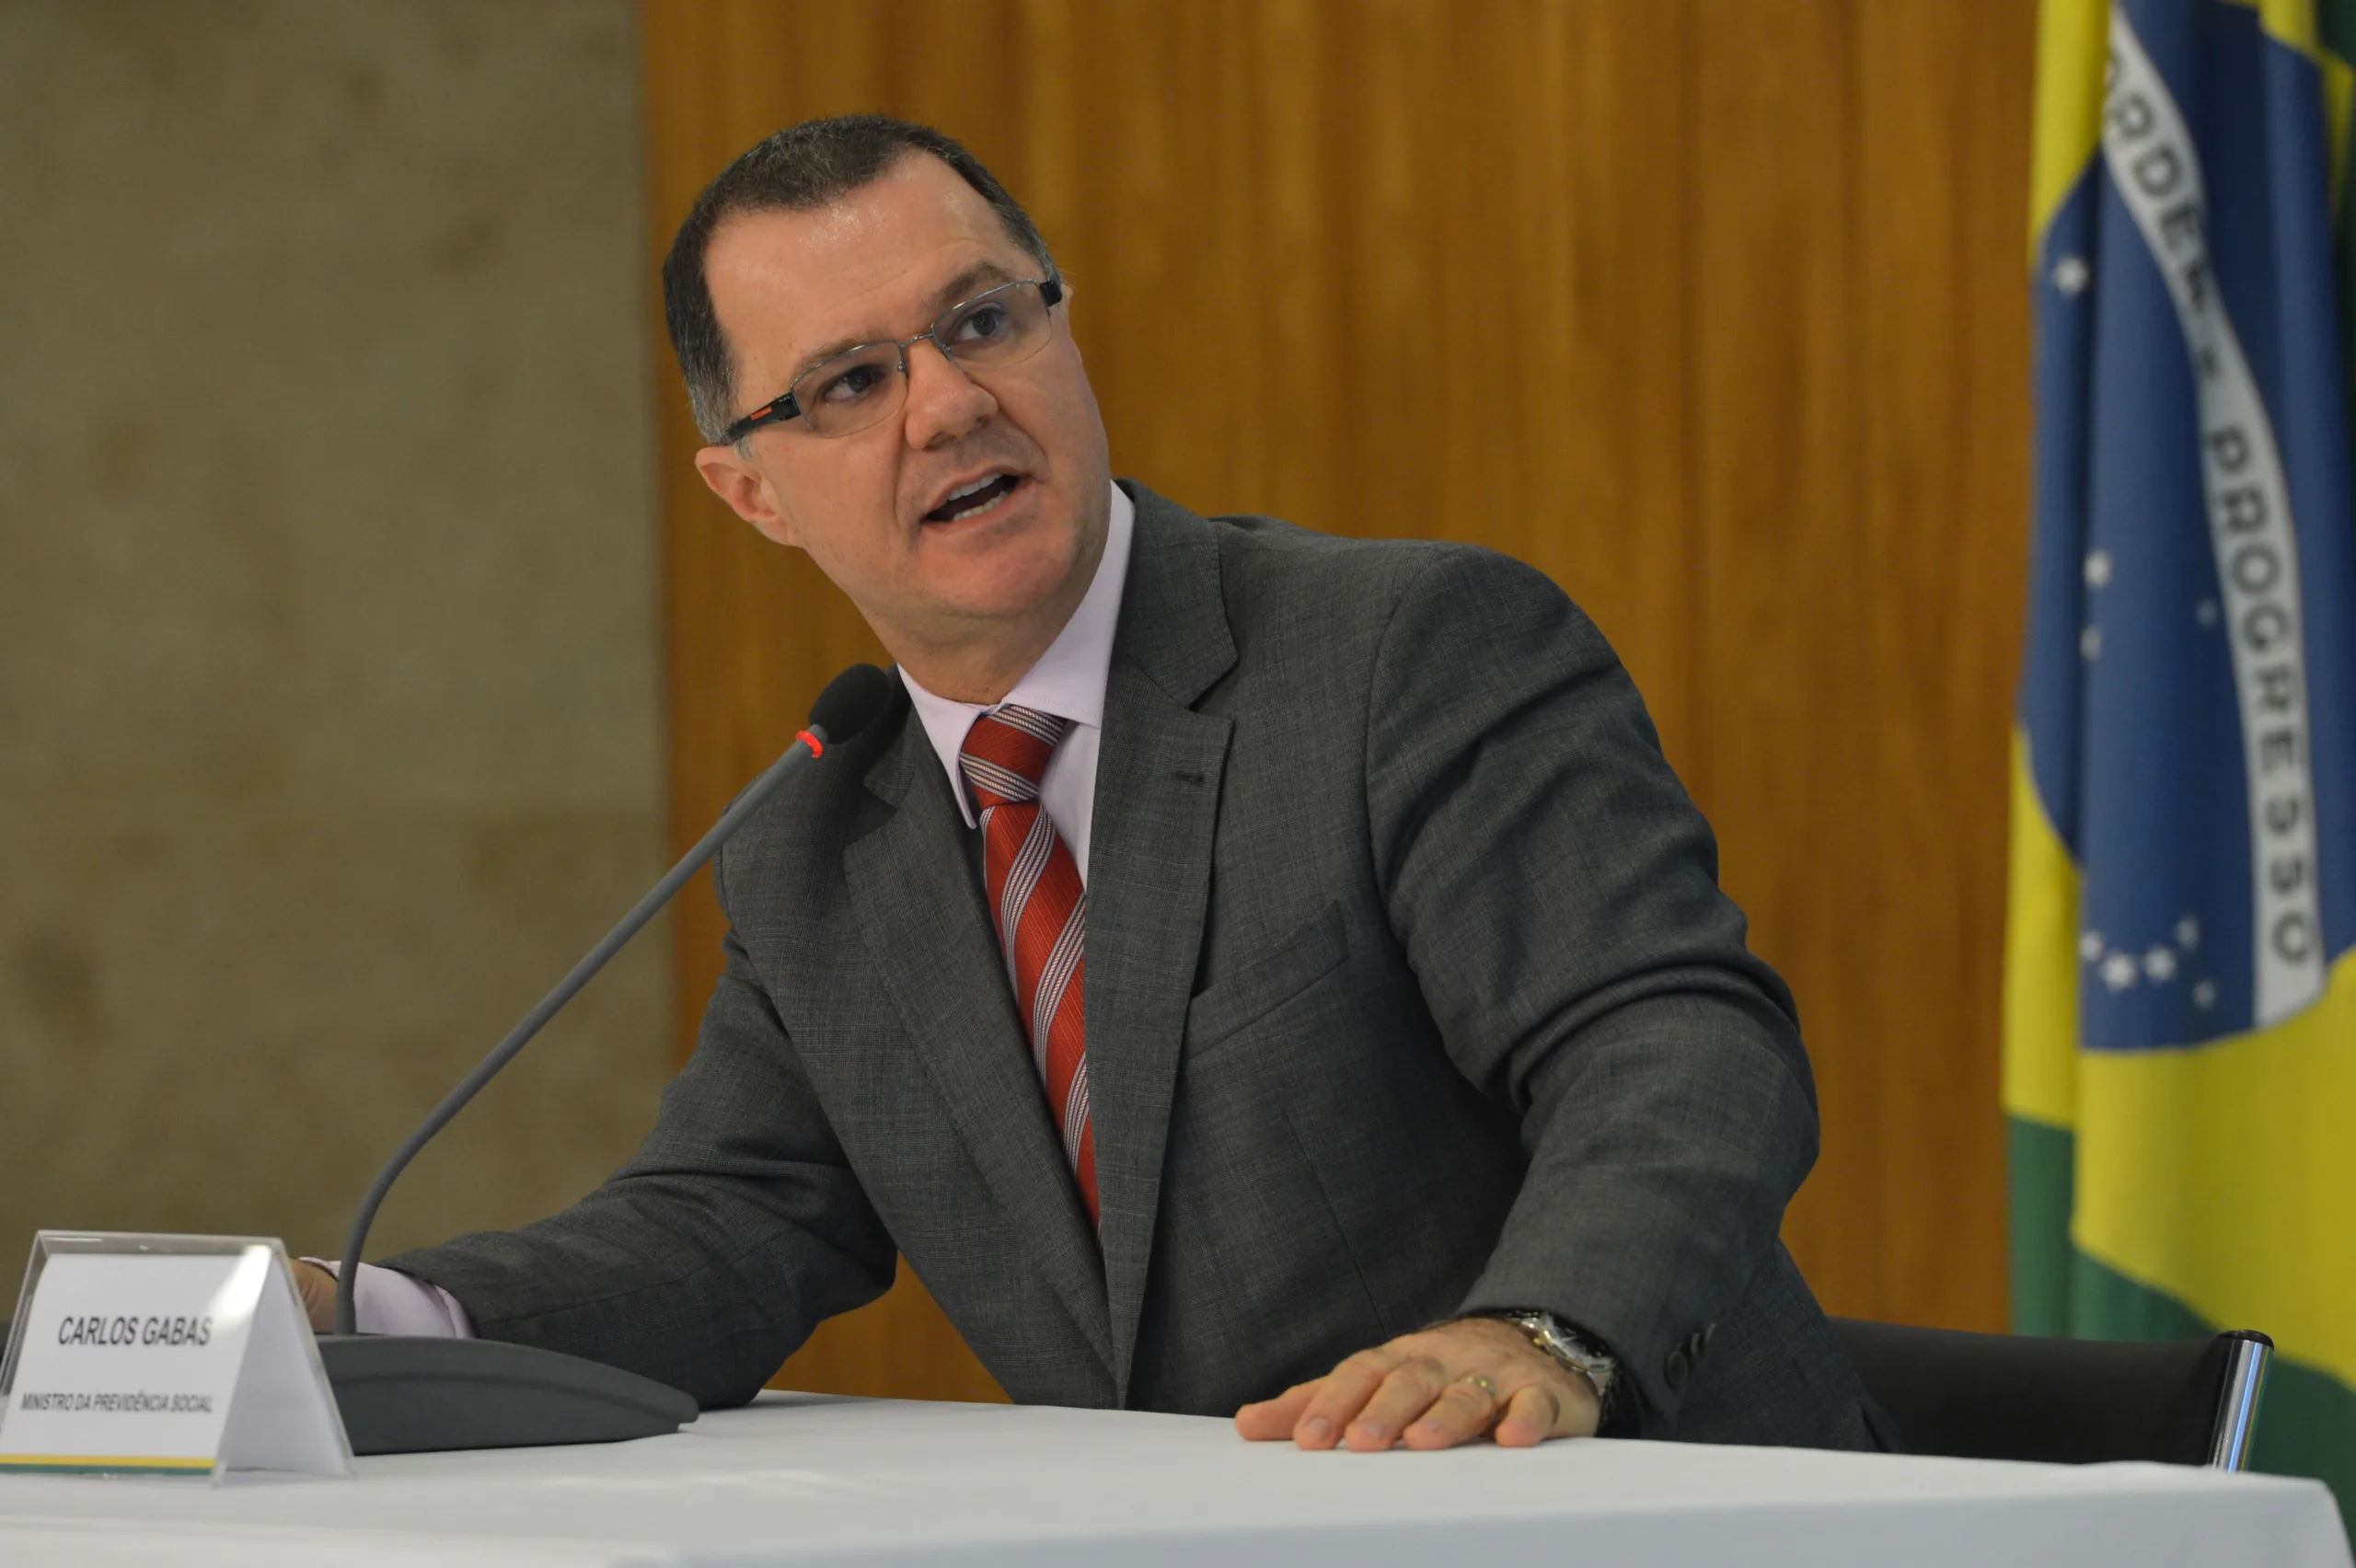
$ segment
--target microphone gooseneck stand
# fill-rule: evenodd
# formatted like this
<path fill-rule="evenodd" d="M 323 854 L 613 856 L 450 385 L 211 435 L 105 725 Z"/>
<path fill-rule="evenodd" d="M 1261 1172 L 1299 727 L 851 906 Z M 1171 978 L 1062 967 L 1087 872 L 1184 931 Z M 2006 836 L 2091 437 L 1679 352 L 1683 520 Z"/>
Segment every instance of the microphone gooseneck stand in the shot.
<path fill-rule="evenodd" d="M 693 1398 L 665 1384 L 583 1358 L 499 1341 L 359 1334 L 354 1291 L 368 1234 L 387 1191 L 416 1156 L 644 926 L 802 765 L 865 730 L 890 699 L 890 678 L 872 665 L 859 664 L 836 676 L 814 706 L 809 725 L 787 752 L 738 797 L 708 832 L 427 1117 L 380 1170 L 359 1205 L 339 1271 L 335 1334 L 317 1342 L 355 1454 L 611 1441 L 672 1431 L 697 1415 Z"/>

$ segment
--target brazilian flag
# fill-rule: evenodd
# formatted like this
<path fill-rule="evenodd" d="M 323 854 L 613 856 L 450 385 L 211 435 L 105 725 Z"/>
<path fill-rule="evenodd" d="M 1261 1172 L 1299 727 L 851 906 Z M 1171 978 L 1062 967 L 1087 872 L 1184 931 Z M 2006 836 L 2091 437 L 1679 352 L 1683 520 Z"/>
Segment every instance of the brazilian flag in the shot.
<path fill-rule="evenodd" d="M 2342 197 L 2356 0 L 2044 0 L 2038 65 L 2032 225 L 2037 423 L 2031 586 L 2016 735 L 2003 1076 L 2011 1144 L 2015 1323 L 2021 1332 L 2132 1340 L 2258 1328 L 2278 1343 L 2254 1454 L 2259 1469 L 2325 1478 L 2356 1514 L 2356 499 L 2350 473 L 2349 259 Z"/>

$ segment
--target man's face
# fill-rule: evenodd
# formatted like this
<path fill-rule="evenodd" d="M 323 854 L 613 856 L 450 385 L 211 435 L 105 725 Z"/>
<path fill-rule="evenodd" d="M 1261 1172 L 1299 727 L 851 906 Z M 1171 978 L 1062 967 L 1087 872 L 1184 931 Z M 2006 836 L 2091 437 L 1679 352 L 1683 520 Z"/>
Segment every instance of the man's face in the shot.
<path fill-rule="evenodd" d="M 920 649 L 945 651 L 1026 635 L 1045 616 L 1061 627 L 1100 559 L 1109 509 L 1109 463 L 1103 422 L 1068 325 L 1068 306 L 1056 307 L 1047 344 L 1030 359 L 970 377 L 927 341 L 909 348 L 907 397 L 899 413 L 844 437 L 818 438 L 798 419 L 753 432 L 745 458 L 729 447 L 705 447 L 697 462 L 713 490 L 770 538 L 803 548 L 851 598 L 897 655 Z M 707 251 L 707 282 L 736 367 L 734 413 L 780 397 L 810 365 L 849 346 L 922 333 L 947 306 L 1003 282 L 1039 277 L 1041 267 L 1012 242 L 984 200 L 940 159 L 917 154 L 825 209 L 742 214 L 721 226 Z M 950 496 L 990 478 L 1003 493 L 980 510 L 962 512 Z"/>

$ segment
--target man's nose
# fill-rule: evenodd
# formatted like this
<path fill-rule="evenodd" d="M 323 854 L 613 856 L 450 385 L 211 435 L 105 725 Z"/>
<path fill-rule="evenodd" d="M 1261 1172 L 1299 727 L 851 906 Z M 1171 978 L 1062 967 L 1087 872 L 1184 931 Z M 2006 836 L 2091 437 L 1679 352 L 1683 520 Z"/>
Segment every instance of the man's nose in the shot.
<path fill-rule="evenodd" d="M 905 438 L 913 448 L 925 449 L 959 440 L 988 419 L 997 409 L 996 400 L 930 340 L 913 344 L 907 352 L 907 373 L 908 381 Z"/>

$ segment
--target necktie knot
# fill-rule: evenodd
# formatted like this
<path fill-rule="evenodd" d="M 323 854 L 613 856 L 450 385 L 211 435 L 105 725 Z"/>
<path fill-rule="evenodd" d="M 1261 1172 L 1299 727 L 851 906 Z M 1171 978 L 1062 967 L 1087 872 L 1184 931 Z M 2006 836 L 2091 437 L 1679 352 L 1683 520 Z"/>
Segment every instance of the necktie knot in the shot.
<path fill-rule="evenodd" d="M 960 750 L 960 767 L 981 812 L 1001 805 L 1033 801 L 1038 799 L 1040 781 L 1058 743 L 1071 728 L 1068 721 L 1030 709 L 1007 705 L 976 719 Z"/>

